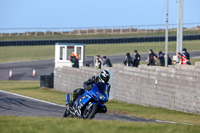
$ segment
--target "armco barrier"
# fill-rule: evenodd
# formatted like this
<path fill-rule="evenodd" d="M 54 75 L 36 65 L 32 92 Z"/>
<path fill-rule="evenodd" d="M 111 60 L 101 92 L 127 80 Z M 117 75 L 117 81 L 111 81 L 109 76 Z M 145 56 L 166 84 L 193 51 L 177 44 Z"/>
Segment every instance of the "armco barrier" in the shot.
<path fill-rule="evenodd" d="M 113 93 L 113 99 L 125 102 L 130 103 L 138 104 L 146 106 L 157 107 L 174 110 L 185 112 L 196 113 L 200 114 L 200 62 L 196 62 L 195 66 L 183 66 L 177 65 L 173 67 L 166 68 L 162 67 L 152 67 L 144 65 L 140 65 L 139 68 L 128 67 L 120 65 L 114 65 L 113 70 L 113 81 L 112 85 Z M 65 92 L 72 93 L 75 88 L 82 87 L 82 82 L 95 75 L 97 76 L 100 70 L 95 69 L 87 67 L 82 67 L 78 69 L 67 67 L 57 68 L 54 71 L 55 74 L 54 79 L 54 89 Z"/>
<path fill-rule="evenodd" d="M 106 44 L 123 43 L 133 43 L 150 42 L 161 42 L 165 41 L 165 37 L 163 36 L 150 36 L 148 37 L 138 37 L 120 38 L 115 38 L 97 39 L 72 39 L 54 40 L 28 40 L 10 41 L 0 41 L 0 46 L 26 46 L 43 45 L 55 45 L 55 43 L 73 43 L 90 44 Z M 187 41 L 192 40 L 200 40 L 200 35 L 184 35 L 183 38 L 183 40 Z M 176 41 L 176 36 L 169 36 L 169 41 Z"/>

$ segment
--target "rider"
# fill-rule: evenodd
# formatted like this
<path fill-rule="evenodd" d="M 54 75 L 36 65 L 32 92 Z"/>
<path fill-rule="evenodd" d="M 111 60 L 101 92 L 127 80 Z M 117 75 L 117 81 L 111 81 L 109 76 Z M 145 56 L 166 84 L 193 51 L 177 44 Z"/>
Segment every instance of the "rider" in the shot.
<path fill-rule="evenodd" d="M 74 90 L 73 93 L 73 99 L 69 102 L 69 106 L 72 107 L 74 103 L 79 96 L 83 94 L 85 89 L 89 91 L 90 90 L 94 87 L 93 86 L 92 84 L 97 82 L 101 82 L 107 84 L 108 88 L 107 86 L 106 94 L 107 92 L 109 97 L 110 85 L 108 82 L 110 78 L 110 75 L 108 71 L 106 70 L 101 70 L 99 76 L 94 76 L 89 79 L 83 83 L 83 85 L 84 89 L 80 88 Z"/>

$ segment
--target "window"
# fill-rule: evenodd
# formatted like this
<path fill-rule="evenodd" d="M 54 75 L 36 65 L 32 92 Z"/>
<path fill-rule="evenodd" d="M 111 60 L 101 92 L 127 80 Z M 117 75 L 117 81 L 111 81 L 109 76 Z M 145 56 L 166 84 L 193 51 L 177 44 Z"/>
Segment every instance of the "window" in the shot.
<path fill-rule="evenodd" d="M 72 57 L 70 56 L 75 56 L 73 55 L 74 53 L 74 46 L 67 46 L 67 55 L 66 60 L 68 60 Z"/>
<path fill-rule="evenodd" d="M 60 48 L 60 60 L 63 60 L 64 55 L 65 53 L 64 54 L 65 50 L 65 48 L 66 47 L 62 46 Z"/>
<path fill-rule="evenodd" d="M 78 54 L 78 59 L 81 60 L 82 59 L 81 52 L 81 47 L 76 47 L 76 51 Z"/>

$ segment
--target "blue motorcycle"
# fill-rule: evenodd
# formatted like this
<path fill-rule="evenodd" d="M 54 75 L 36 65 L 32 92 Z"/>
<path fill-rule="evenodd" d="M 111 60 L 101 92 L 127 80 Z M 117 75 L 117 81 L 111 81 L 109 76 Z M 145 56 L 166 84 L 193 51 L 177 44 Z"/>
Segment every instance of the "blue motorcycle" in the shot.
<path fill-rule="evenodd" d="M 69 104 L 70 98 L 70 94 L 67 94 L 66 97 L 66 109 L 64 114 L 63 117 L 76 117 L 86 119 L 92 119 L 95 117 L 96 113 L 106 113 L 107 109 L 105 105 L 104 104 L 108 101 L 107 86 L 105 83 L 97 82 L 98 83 L 94 83 L 92 89 L 88 91 L 89 90 L 84 90 L 84 91 L 83 95 L 79 96 L 75 102 L 74 101 L 73 107 L 70 107 Z"/>

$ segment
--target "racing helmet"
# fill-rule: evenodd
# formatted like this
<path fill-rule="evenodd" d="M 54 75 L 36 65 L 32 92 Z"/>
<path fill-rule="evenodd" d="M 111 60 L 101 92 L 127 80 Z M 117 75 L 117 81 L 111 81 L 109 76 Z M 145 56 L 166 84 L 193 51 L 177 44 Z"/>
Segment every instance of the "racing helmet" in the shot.
<path fill-rule="evenodd" d="M 99 78 L 100 76 L 100 78 L 103 83 L 108 83 L 108 82 L 110 78 L 110 73 L 106 70 L 101 70 L 100 73 Z"/>

